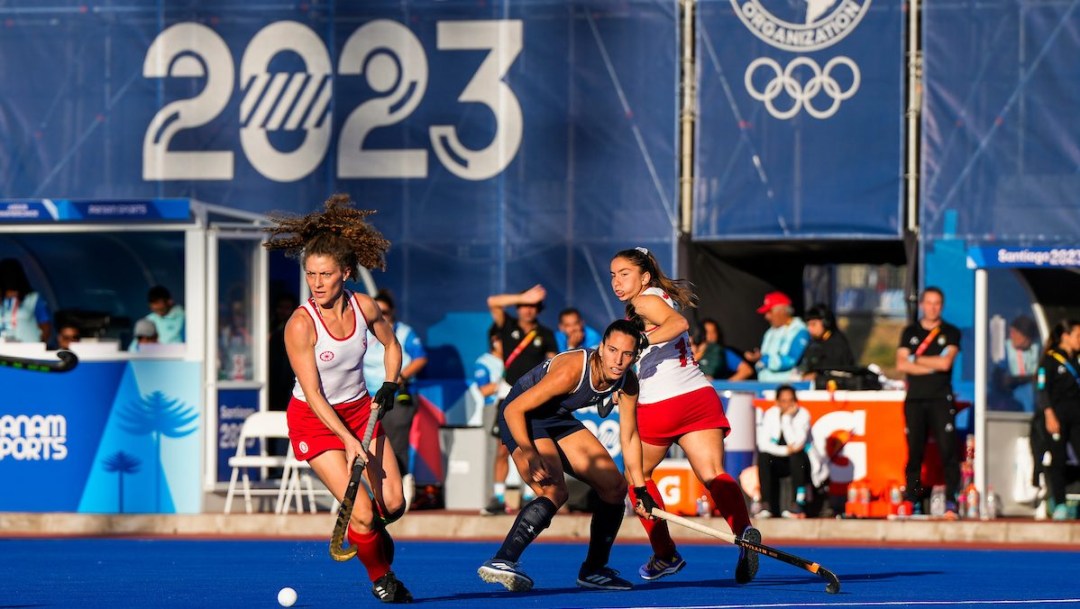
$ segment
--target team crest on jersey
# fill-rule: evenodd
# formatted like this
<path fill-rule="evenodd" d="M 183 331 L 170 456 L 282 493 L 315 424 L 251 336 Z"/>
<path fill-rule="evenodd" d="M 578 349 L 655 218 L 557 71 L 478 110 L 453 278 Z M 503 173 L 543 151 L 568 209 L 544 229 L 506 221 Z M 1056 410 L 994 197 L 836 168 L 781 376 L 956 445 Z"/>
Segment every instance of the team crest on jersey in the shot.
<path fill-rule="evenodd" d="M 334 359 L 335 355 L 332 351 L 324 351 L 319 354 L 319 359 L 324 362 L 329 362 Z"/>
<path fill-rule="evenodd" d="M 940 346 L 944 347 L 946 343 L 946 340 L 944 336 L 940 336 L 937 341 Z"/>
<path fill-rule="evenodd" d="M 542 344 L 542 340 L 538 335 L 533 341 L 533 346 L 539 348 Z"/>
<path fill-rule="evenodd" d="M 298 443 L 298 447 L 302 455 L 307 453 L 309 448 L 305 441 L 302 441 Z"/>
<path fill-rule="evenodd" d="M 918 338 L 913 336 L 909 341 L 911 345 L 917 345 L 919 344 L 919 340 Z"/>
<path fill-rule="evenodd" d="M 868 11 L 871 0 L 804 0 L 800 2 L 787 2 L 779 0 L 731 0 L 732 6 L 742 22 L 754 35 L 774 47 L 795 52 L 806 52 L 824 49 L 838 42 L 852 32 Z"/>

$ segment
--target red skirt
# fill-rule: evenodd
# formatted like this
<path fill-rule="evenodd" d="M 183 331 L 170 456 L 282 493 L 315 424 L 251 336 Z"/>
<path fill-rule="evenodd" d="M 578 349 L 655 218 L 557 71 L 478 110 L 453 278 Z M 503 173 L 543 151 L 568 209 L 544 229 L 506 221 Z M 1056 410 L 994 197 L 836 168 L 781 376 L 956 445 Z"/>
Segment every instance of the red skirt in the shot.
<path fill-rule="evenodd" d="M 641 440 L 649 444 L 660 446 L 670 445 L 681 436 L 689 432 L 713 429 L 722 429 L 725 437 L 730 432 L 730 424 L 726 417 L 719 397 L 713 387 L 703 387 L 694 391 L 650 404 L 637 404 L 637 424 Z"/>
<path fill-rule="evenodd" d="M 340 438 L 321 421 L 309 404 L 292 396 L 287 409 L 287 415 L 290 442 L 297 460 L 307 461 L 328 450 L 344 450 L 344 445 Z M 365 396 L 358 401 L 334 405 L 334 409 L 339 418 L 358 439 L 362 439 L 371 410 L 371 396 Z M 383 436 L 381 423 L 376 423 L 373 437 Z"/>

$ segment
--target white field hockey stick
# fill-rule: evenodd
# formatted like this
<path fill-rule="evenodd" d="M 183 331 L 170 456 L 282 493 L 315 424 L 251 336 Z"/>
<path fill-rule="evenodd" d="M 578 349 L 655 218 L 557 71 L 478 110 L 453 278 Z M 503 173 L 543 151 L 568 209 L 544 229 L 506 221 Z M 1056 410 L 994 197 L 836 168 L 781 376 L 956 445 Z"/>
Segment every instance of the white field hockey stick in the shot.
<path fill-rule="evenodd" d="M 654 507 L 651 514 L 658 518 L 671 522 L 763 555 L 771 557 L 808 571 L 821 577 L 827 581 L 826 591 L 834 595 L 840 591 L 840 583 L 838 577 L 833 573 L 819 564 L 765 545 L 744 540 L 731 533 L 718 530 Z"/>
<path fill-rule="evenodd" d="M 340 504 L 331 539 L 330 548 L 330 555 L 336 561 L 342 562 L 347 561 L 354 557 L 357 551 L 353 545 L 348 548 L 343 547 L 356 496 L 362 480 L 362 475 L 367 463 L 365 456 L 371 443 L 375 425 L 378 420 L 378 406 L 373 401 L 367 424 L 361 444 L 362 450 L 353 461 L 349 482 Z"/>

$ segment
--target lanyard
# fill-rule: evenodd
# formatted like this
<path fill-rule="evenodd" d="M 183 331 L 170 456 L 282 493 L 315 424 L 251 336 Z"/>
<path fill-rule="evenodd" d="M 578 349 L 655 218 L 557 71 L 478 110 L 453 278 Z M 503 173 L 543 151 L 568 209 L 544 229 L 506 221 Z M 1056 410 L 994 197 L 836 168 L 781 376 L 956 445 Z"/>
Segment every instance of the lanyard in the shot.
<path fill-rule="evenodd" d="M 1052 351 L 1048 354 L 1060 363 L 1064 365 L 1077 383 L 1080 384 L 1080 375 L 1067 359 L 1063 357 L 1056 351 Z"/>
<path fill-rule="evenodd" d="M 5 298 L 5 309 L 7 309 L 7 303 L 9 299 L 13 304 L 10 313 L 10 326 L 13 333 L 16 329 L 18 321 L 17 317 L 20 301 L 18 297 L 14 297 L 6 300 Z"/>
<path fill-rule="evenodd" d="M 914 355 L 919 356 L 923 354 L 927 349 L 931 342 L 940 331 L 940 326 L 937 326 L 930 330 L 930 331 L 917 348 Z"/>
<path fill-rule="evenodd" d="M 527 333 L 523 339 L 505 361 L 504 366 L 504 375 L 505 373 L 505 369 L 508 369 L 512 363 L 520 354 L 522 352 L 529 342 L 531 342 L 538 332 L 534 329 Z"/>

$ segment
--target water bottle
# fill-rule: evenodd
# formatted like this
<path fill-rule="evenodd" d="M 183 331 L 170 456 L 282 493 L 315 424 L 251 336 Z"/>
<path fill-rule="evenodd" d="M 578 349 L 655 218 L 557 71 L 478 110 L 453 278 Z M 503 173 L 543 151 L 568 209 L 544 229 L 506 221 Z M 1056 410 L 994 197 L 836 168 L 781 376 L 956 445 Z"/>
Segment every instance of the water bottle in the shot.
<path fill-rule="evenodd" d="M 703 495 L 697 499 L 697 515 L 700 517 L 711 517 L 711 511 L 708 499 L 706 495 Z"/>
<path fill-rule="evenodd" d="M 1000 499 L 994 491 L 992 486 L 988 485 L 985 500 L 986 505 L 983 514 L 983 520 L 993 520 L 998 517 L 1000 509 Z"/>
<path fill-rule="evenodd" d="M 969 519 L 979 519 L 980 496 L 978 491 L 974 484 L 968 486 L 965 492 L 966 498 L 966 508 L 964 514 L 964 518 Z"/>
<path fill-rule="evenodd" d="M 942 518 L 945 514 L 946 506 L 945 487 L 942 485 L 937 485 L 932 488 L 930 500 L 930 516 L 937 518 Z"/>

